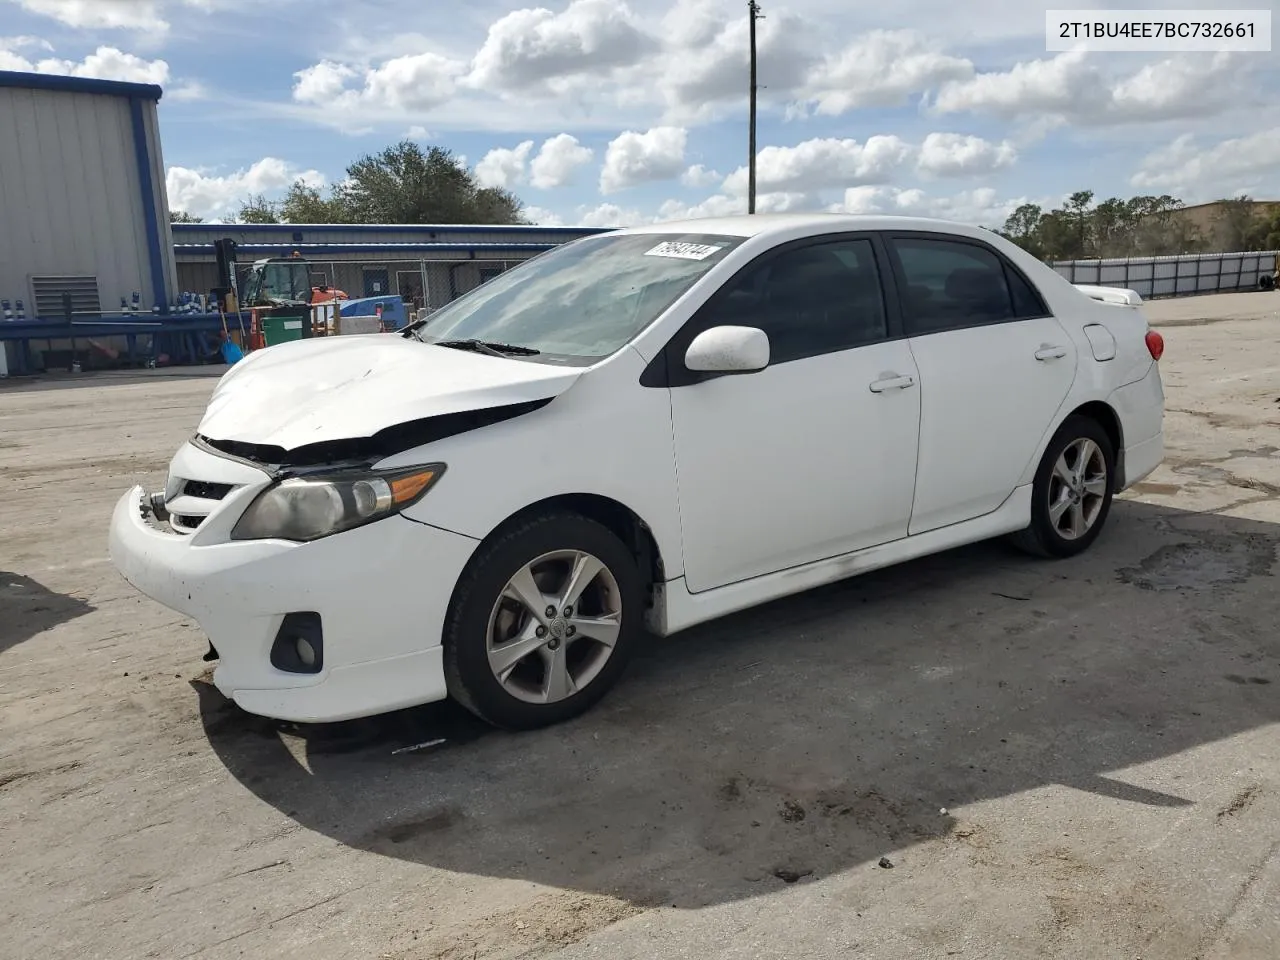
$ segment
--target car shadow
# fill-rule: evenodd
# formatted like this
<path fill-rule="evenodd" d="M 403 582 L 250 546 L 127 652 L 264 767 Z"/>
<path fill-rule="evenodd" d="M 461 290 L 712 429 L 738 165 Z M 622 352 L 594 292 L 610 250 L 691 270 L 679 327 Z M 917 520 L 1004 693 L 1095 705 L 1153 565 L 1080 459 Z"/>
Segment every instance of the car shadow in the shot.
<path fill-rule="evenodd" d="M 910 854 L 911 845 L 936 838 L 979 844 L 982 828 L 959 823 L 949 810 L 1058 783 L 1114 801 L 1180 810 L 1192 799 L 1145 786 L 1131 768 L 1280 720 L 1273 682 L 1280 674 L 1279 599 L 1270 581 L 1280 527 L 1125 502 L 1116 503 L 1108 531 L 1087 555 L 1058 563 L 1030 560 L 997 543 L 976 545 L 811 591 L 648 645 L 623 682 L 599 707 L 573 723 L 523 736 L 494 732 L 447 703 L 346 724 L 297 727 L 248 716 L 205 683 L 195 683 L 208 740 L 231 774 L 255 794 L 304 826 L 353 847 L 464 873 L 516 879 L 621 897 L 639 905 L 668 903 L 690 908 L 751 897 L 790 883 Z"/>
<path fill-rule="evenodd" d="M 51 591 L 36 581 L 19 574 L 0 570 L 0 653 L 48 629 L 86 614 L 94 609 L 92 605 L 81 599 Z"/>

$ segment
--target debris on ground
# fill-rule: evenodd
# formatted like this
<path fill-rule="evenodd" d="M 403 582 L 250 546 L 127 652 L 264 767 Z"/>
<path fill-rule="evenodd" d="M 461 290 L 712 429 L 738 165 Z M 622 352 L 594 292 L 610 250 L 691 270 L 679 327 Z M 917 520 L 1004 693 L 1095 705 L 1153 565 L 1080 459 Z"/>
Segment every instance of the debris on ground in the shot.
<path fill-rule="evenodd" d="M 448 741 L 444 738 L 440 738 L 404 747 L 399 748 L 392 751 L 392 755 L 396 755 L 423 750 L 443 744 Z"/>
<path fill-rule="evenodd" d="M 805 820 L 806 812 L 803 806 L 798 802 L 792 799 L 789 799 L 784 802 L 779 815 L 785 822 L 794 823 Z"/>

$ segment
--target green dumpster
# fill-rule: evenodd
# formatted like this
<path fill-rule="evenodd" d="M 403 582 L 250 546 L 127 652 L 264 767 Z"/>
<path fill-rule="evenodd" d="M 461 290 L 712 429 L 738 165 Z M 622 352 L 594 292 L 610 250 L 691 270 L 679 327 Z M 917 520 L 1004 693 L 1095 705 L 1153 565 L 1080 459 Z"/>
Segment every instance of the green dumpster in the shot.
<path fill-rule="evenodd" d="M 265 345 L 269 346 L 289 341 L 302 339 L 304 335 L 303 325 L 306 320 L 305 316 L 301 314 L 273 314 L 262 318 L 261 325 Z"/>

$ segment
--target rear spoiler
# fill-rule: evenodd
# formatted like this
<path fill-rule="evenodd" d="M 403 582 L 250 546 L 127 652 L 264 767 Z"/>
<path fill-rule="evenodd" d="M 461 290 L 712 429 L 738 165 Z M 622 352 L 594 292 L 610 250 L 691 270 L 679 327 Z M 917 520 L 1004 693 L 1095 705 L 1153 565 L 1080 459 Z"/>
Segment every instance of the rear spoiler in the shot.
<path fill-rule="evenodd" d="M 1122 288 L 1075 284 L 1075 288 L 1090 298 L 1107 304 L 1120 306 L 1137 307 L 1143 303 L 1141 296 L 1134 290 Z"/>

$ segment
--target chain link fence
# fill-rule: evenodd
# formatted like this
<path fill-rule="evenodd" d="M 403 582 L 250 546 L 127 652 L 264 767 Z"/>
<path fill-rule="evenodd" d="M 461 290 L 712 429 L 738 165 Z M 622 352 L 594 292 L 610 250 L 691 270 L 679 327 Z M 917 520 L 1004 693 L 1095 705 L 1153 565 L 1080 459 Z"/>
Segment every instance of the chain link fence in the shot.
<path fill-rule="evenodd" d="M 404 299 L 410 310 L 426 309 L 434 311 L 528 258 L 489 259 L 477 257 L 451 260 L 431 259 L 342 259 L 308 260 L 313 286 L 337 291 L 349 298 L 397 295 Z M 205 294 L 218 285 L 216 265 L 211 262 L 178 262 L 178 290 Z M 252 262 L 245 260 L 236 265 L 241 290 Z"/>
<path fill-rule="evenodd" d="M 1050 266 L 1072 283 L 1116 287 L 1132 289 L 1145 299 L 1152 299 L 1210 293 L 1272 289 L 1278 251 L 1267 252 L 1196 254 L 1176 256 L 1082 260 L 1050 262 Z"/>

